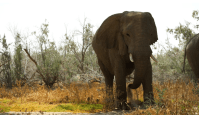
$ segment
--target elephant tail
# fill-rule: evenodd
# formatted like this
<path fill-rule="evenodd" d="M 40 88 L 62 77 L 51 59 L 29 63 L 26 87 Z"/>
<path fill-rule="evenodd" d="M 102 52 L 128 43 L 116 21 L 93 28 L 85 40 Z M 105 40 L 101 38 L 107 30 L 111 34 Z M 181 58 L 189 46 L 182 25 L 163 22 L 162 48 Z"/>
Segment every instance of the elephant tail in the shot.
<path fill-rule="evenodd" d="M 132 100 L 133 95 L 132 91 L 130 90 L 132 89 L 127 86 L 127 97 L 129 102 L 132 102 L 133 98 Z"/>
<path fill-rule="evenodd" d="M 128 101 L 127 99 L 128 103 L 133 104 L 134 103 L 133 100 L 133 94 L 131 90 L 132 89 L 127 86 L 127 97 Z"/>
<path fill-rule="evenodd" d="M 185 46 L 185 50 L 184 53 L 185 51 L 184 56 L 184 61 L 183 66 L 182 73 L 185 73 L 185 66 L 186 54 L 186 48 Z"/>

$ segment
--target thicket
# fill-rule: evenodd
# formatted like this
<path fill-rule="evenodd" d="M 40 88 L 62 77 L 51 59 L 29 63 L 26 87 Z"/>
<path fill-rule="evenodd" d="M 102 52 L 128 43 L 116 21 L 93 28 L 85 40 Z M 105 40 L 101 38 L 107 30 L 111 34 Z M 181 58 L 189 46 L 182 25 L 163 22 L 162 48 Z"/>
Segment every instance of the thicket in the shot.
<path fill-rule="evenodd" d="M 68 34 L 66 28 L 66 33 L 63 33 L 62 42 L 60 45 L 56 45 L 55 41 L 51 40 L 49 37 L 49 24 L 45 19 L 45 22 L 41 25 L 39 29 L 32 32 L 28 36 L 23 35 L 20 31 L 15 28 L 10 30 L 15 38 L 14 50 L 13 55 L 9 48 L 9 44 L 6 43 L 6 37 L 1 38 L 2 47 L 1 56 L 1 68 L 0 66 L 1 74 L 0 79 L 1 85 L 5 85 L 8 87 L 12 88 L 12 86 L 16 85 L 18 81 L 22 82 L 21 85 L 24 85 L 24 83 L 29 83 L 37 81 L 41 84 L 45 84 L 47 86 L 51 88 L 56 82 L 69 83 L 72 77 L 78 76 L 82 75 L 86 77 L 90 77 L 96 75 L 101 75 L 99 68 L 97 64 L 96 56 L 92 48 L 91 44 L 94 34 L 92 30 L 93 26 L 89 23 L 87 23 L 85 17 L 83 24 L 81 24 L 82 30 L 75 30 L 72 34 Z M 37 41 L 29 41 L 32 43 L 27 43 L 27 39 L 32 39 L 33 37 Z M 77 38 L 82 41 L 76 42 L 75 41 Z M 32 44 L 32 46 L 29 45 Z"/>
<path fill-rule="evenodd" d="M 4 34 L 4 36 L 1 40 L 0 38 L 3 48 L 2 47 L 1 58 L 1 72 L 0 70 L 1 74 L 1 79 L 0 81 L 5 83 L 6 87 L 8 88 L 12 88 L 12 77 L 11 75 L 12 71 L 10 66 L 11 64 L 11 56 L 9 52 L 9 49 L 8 48 L 10 44 L 7 44 L 6 40 L 6 36 Z"/>
<path fill-rule="evenodd" d="M 2 47 L 0 57 L 1 62 L 0 71 L 0 82 L 10 88 L 18 82 L 16 81 L 24 81 L 24 83 L 29 83 L 35 81 L 41 81 L 40 84 L 44 83 L 47 87 L 52 87 L 54 83 L 59 82 L 65 83 L 69 83 L 74 76 L 79 76 L 78 80 L 82 78 L 86 79 L 90 77 L 102 76 L 102 74 L 97 63 L 96 56 L 92 48 L 91 44 L 94 34 L 93 30 L 93 25 L 89 23 L 84 19 L 81 25 L 81 30 L 75 30 L 69 34 L 66 27 L 66 33 L 63 33 L 62 42 L 58 46 L 53 40 L 49 38 L 49 28 L 48 30 L 50 24 L 46 21 L 39 27 L 39 29 L 32 32 L 27 36 L 17 30 L 10 32 L 14 33 L 15 42 L 14 49 L 14 54 L 10 50 L 10 44 L 6 44 L 6 35 L 1 40 Z M 166 42 L 165 40 L 166 45 L 158 44 L 162 48 L 156 55 L 158 63 L 152 61 L 153 71 L 153 76 L 154 80 L 163 82 L 170 79 L 174 80 L 186 78 L 194 76 L 190 67 L 186 59 L 185 70 L 185 74 L 182 73 L 185 46 L 191 37 L 197 33 L 192 29 L 190 27 L 191 23 L 187 21 L 185 25 L 181 24 L 177 27 L 173 29 L 168 28 L 167 31 L 169 34 L 173 35 L 176 40 L 179 40 L 179 47 L 173 47 L 170 41 L 172 38 L 167 38 Z M 198 21 L 198 11 L 193 11 L 192 17 Z M 32 41 L 29 44 L 27 39 L 34 39 L 37 41 Z M 198 29 L 199 26 L 195 23 L 194 28 Z M 75 42 L 77 38 L 79 42 Z M 153 47 L 155 50 L 156 46 Z M 79 77 L 82 75 L 84 77 Z"/>
<path fill-rule="evenodd" d="M 173 29 L 169 28 L 166 30 L 169 35 L 173 35 L 174 39 L 179 41 L 178 47 L 172 45 L 171 42 L 172 38 L 169 38 L 167 35 L 167 38 L 165 42 L 166 45 L 158 44 L 161 49 L 157 54 L 157 56 L 158 64 L 154 63 L 153 64 L 153 78 L 158 81 L 163 82 L 169 80 L 176 81 L 174 80 L 180 79 L 184 80 L 184 81 L 191 78 L 191 79 L 195 79 L 194 73 L 193 73 L 191 68 L 188 63 L 187 58 L 185 61 L 185 74 L 181 71 L 183 71 L 184 57 L 185 49 L 186 45 L 191 38 L 196 34 L 198 34 L 198 27 L 199 27 L 198 23 L 194 24 L 191 24 L 191 22 L 186 21 L 184 25 L 180 23 L 179 26 L 178 26 Z M 192 16 L 197 22 L 199 20 L 198 13 L 199 11 L 193 11 Z M 152 47 L 155 48 L 156 48 L 156 46 Z"/>

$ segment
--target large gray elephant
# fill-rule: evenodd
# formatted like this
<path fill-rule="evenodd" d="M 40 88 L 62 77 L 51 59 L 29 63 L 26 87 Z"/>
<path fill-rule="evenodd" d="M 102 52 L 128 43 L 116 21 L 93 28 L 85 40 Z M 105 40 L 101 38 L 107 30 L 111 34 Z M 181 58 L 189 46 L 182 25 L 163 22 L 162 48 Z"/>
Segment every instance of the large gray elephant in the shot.
<path fill-rule="evenodd" d="M 184 62 L 183 67 L 183 71 L 185 71 L 185 61 L 186 57 L 187 57 L 189 64 L 191 67 L 195 75 L 196 80 L 195 78 L 195 80 L 199 83 L 199 79 L 198 81 L 199 77 L 199 34 L 196 34 L 195 36 L 190 39 L 190 40 L 186 45 L 185 49 Z"/>
<path fill-rule="evenodd" d="M 126 76 L 132 73 L 135 68 L 134 82 L 127 87 L 134 89 L 138 88 L 141 84 L 143 85 L 144 95 L 144 102 L 153 103 L 154 101 L 153 91 L 152 84 L 152 68 L 150 60 L 150 56 L 152 55 L 152 51 L 150 45 L 154 43 L 158 40 L 156 26 L 153 18 L 151 14 L 147 12 L 136 12 L 132 11 L 132 12 L 125 11 L 125 12 L 112 15 L 107 18 L 102 24 L 97 31 L 93 39 L 92 44 L 94 50 L 97 56 L 98 63 L 102 71 L 105 78 L 106 90 L 106 95 L 109 97 L 108 102 L 113 100 L 113 84 L 114 75 L 116 80 L 117 104 L 117 108 L 122 109 L 129 109 L 126 106 L 127 95 L 126 90 Z"/>

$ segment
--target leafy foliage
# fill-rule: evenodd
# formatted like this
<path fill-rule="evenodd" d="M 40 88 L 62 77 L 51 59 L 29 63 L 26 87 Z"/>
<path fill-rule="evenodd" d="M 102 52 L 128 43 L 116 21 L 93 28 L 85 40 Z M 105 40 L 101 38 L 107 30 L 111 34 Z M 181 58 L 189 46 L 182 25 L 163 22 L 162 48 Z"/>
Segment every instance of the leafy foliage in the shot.
<path fill-rule="evenodd" d="M 54 83 L 55 83 L 59 76 L 61 61 L 59 52 L 57 51 L 55 43 L 50 41 L 48 38 L 48 34 L 49 32 L 48 28 L 49 24 L 46 22 L 42 24 L 40 28 L 40 34 L 37 35 L 35 30 L 32 34 L 36 37 L 39 44 L 40 51 L 40 55 L 39 53 L 37 62 L 33 60 L 31 61 L 34 61 L 37 67 L 37 71 L 40 75 L 47 86 L 52 87 Z"/>
<path fill-rule="evenodd" d="M 22 57 L 23 59 L 22 54 L 22 47 L 20 43 L 20 40 L 21 38 L 19 33 L 18 32 L 15 38 L 15 48 L 14 63 L 15 67 L 14 68 L 14 73 L 17 80 L 21 80 L 22 76 L 23 76 L 22 67 Z"/>
<path fill-rule="evenodd" d="M 174 80 L 181 78 L 179 79 L 184 79 L 188 76 L 190 77 L 188 78 L 194 78 L 192 70 L 186 59 L 185 64 L 186 73 L 184 76 L 182 73 L 184 61 L 184 53 L 186 45 L 190 40 L 196 33 L 193 29 L 190 28 L 191 23 L 187 21 L 185 25 L 181 24 L 177 27 L 173 29 L 168 28 L 167 31 L 169 34 L 174 35 L 174 38 L 179 41 L 178 47 L 173 47 L 170 41 L 170 38 L 167 38 L 165 44 L 166 42 L 166 46 L 160 45 L 162 46 L 162 50 L 159 52 L 158 53 L 157 57 L 159 62 L 160 63 L 156 64 L 153 63 L 153 68 L 155 78 L 159 79 L 157 80 L 159 81 L 163 81 L 171 79 Z M 194 11 L 193 14 L 193 18 L 197 19 L 198 22 L 198 16 L 197 18 L 198 12 L 199 11 Z M 198 26 L 194 26 L 195 28 Z M 186 77 L 184 77 L 185 75 Z"/>
<path fill-rule="evenodd" d="M 73 31 L 72 35 L 70 35 L 66 32 L 63 39 L 62 46 L 59 47 L 59 51 L 62 52 L 62 66 L 64 71 L 62 71 L 62 75 L 68 76 L 67 77 L 67 79 L 69 79 L 74 76 L 78 74 L 93 74 L 98 75 L 102 73 L 99 73 L 99 65 L 98 67 L 96 56 L 92 48 L 91 44 L 94 34 L 92 30 L 93 27 L 94 26 L 89 23 L 86 22 L 86 19 L 83 20 L 85 21 L 81 25 L 82 30 L 77 30 Z M 75 41 L 78 39 L 78 42 Z"/>
<path fill-rule="evenodd" d="M 82 26 L 82 31 L 77 30 L 75 31 L 74 32 L 72 36 L 68 36 L 67 32 L 65 35 L 64 46 L 64 56 L 66 55 L 66 51 L 69 55 L 71 54 L 76 57 L 75 58 L 74 62 L 76 66 L 79 71 L 79 72 L 84 73 L 89 69 L 84 66 L 89 65 L 90 65 L 88 60 L 86 59 L 89 55 L 93 54 L 92 51 L 91 45 L 93 34 L 92 30 L 93 26 L 89 23 L 86 23 L 86 18 Z M 82 44 L 75 42 L 75 37 L 78 37 L 79 35 L 81 36 L 81 40 Z"/>
<path fill-rule="evenodd" d="M 5 80 L 4 82 L 6 85 L 6 87 L 11 88 L 12 88 L 12 77 L 11 62 L 11 54 L 9 52 L 9 45 L 11 44 L 7 44 L 5 34 L 4 36 L 1 40 L 2 46 L 3 46 L 1 54 L 1 70 L 2 74 L 1 74 L 4 80 Z"/>

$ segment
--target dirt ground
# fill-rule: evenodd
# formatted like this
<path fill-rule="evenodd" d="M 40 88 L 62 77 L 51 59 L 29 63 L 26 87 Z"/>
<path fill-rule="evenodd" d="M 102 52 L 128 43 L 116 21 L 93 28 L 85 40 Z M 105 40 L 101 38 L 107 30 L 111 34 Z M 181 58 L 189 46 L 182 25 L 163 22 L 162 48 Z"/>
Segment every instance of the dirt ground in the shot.
<path fill-rule="evenodd" d="M 105 113 L 104 112 L 94 113 L 77 113 L 63 112 L 10 112 L 0 113 L 0 115 L 124 115 L 125 113 L 129 113 L 132 111 L 124 111 L 120 110 L 117 110 L 109 112 Z"/>

